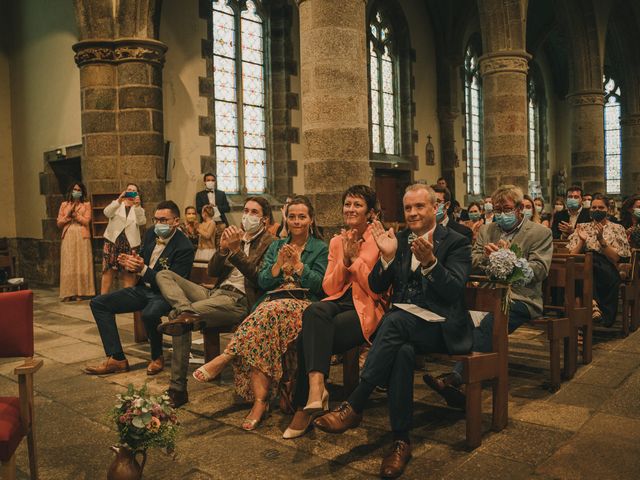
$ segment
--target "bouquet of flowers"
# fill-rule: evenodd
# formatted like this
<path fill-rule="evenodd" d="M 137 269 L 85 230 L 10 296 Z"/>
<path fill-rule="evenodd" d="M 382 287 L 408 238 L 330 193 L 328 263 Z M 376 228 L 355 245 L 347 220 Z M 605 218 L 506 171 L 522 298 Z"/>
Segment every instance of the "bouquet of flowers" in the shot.
<path fill-rule="evenodd" d="M 534 279 L 534 273 L 518 245 L 514 244 L 509 245 L 505 244 L 502 248 L 490 254 L 488 262 L 485 270 L 490 279 L 494 281 L 507 284 L 507 291 L 502 304 L 504 313 L 508 316 L 511 297 L 511 286 L 523 286 L 528 284 Z"/>
<path fill-rule="evenodd" d="M 178 419 L 167 395 L 154 396 L 149 393 L 146 384 L 138 390 L 130 383 L 126 393 L 117 395 L 117 402 L 110 415 L 116 424 L 120 438 L 120 444 L 126 446 L 133 451 L 143 451 L 151 447 L 165 448 L 169 453 L 174 449 L 178 423 Z"/>

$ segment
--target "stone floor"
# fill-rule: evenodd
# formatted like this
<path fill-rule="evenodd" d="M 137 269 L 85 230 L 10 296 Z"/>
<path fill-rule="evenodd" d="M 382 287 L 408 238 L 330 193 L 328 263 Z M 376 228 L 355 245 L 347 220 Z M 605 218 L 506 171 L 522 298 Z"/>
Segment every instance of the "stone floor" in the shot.
<path fill-rule="evenodd" d="M 640 459 L 640 331 L 623 340 L 614 330 L 597 332 L 593 363 L 580 368 L 575 378 L 552 395 L 545 388 L 547 362 L 545 338 L 539 331 L 523 328 L 511 337 L 509 427 L 500 433 L 490 433 L 490 395 L 485 388 L 484 423 L 486 432 L 482 446 L 471 453 L 464 448 L 464 416 L 445 407 L 442 401 L 422 384 L 420 371 L 416 370 L 414 456 L 403 478 L 442 479 L 625 479 L 638 478 Z M 175 458 L 151 450 L 143 477 L 148 479 L 311 478 L 374 478 L 389 440 L 385 395 L 377 393 L 373 396 L 361 427 L 338 437 L 314 431 L 296 442 L 280 438 L 289 419 L 277 411 L 256 431 L 248 434 L 238 427 L 248 407 L 234 403 L 231 370 L 227 370 L 220 382 L 204 385 L 190 383 L 191 402 L 178 411 L 182 426 Z M 147 347 L 133 343 L 131 315 L 124 315 L 117 320 L 132 369 L 131 373 L 96 378 L 80 373 L 84 364 L 100 360 L 104 353 L 86 301 L 74 304 L 59 303 L 54 290 L 35 291 L 35 334 L 37 355 L 46 362 L 36 377 L 36 423 L 41 479 L 104 479 L 113 455 L 107 447 L 116 442 L 115 430 L 106 416 L 116 393 L 122 392 L 129 382 L 139 386 L 148 381 L 151 389 L 160 392 L 168 385 L 168 372 L 151 379 L 145 375 Z M 5 395 L 18 391 L 12 371 L 17 361 L 0 362 L 0 394 Z M 19 479 L 29 478 L 25 442 L 18 449 Z M 336 386 L 331 389 L 332 401 L 340 401 L 341 366 L 332 371 Z M 449 366 L 426 364 L 436 373 L 446 370 Z"/>

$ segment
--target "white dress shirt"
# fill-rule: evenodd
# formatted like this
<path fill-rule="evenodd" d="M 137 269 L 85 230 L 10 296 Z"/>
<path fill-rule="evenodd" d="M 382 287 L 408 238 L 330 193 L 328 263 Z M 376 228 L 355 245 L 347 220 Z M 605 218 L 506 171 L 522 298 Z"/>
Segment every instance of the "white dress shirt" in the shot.
<path fill-rule="evenodd" d="M 435 261 L 432 265 L 426 267 L 422 267 L 421 270 L 422 275 L 428 275 L 438 263 L 437 257 Z M 411 272 L 415 271 L 420 265 L 420 262 L 412 252 L 411 267 Z M 432 235 L 435 230 L 437 224 L 430 230 L 420 237 L 428 241 L 430 234 Z M 386 270 L 391 263 L 395 260 L 395 256 L 391 261 L 387 262 L 381 256 L 381 262 L 384 270 Z"/>

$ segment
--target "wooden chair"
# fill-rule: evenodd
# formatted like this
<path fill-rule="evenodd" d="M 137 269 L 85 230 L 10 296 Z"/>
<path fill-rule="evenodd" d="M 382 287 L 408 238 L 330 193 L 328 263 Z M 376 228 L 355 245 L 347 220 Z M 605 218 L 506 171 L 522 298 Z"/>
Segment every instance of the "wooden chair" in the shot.
<path fill-rule="evenodd" d="M 19 397 L 0 397 L 0 477 L 4 480 L 14 480 L 16 476 L 16 459 L 15 452 L 23 437 L 27 436 L 28 453 L 31 479 L 38 479 L 36 444 L 34 426 L 34 406 L 33 375 L 44 365 L 42 360 L 33 358 L 34 350 L 33 327 L 33 293 L 29 290 L 5 293 L 0 294 L 0 348 L 0 358 L 26 357 L 24 364 L 14 369 L 14 374 L 18 376 Z"/>
<path fill-rule="evenodd" d="M 633 249 L 632 252 L 630 263 L 618 265 L 621 273 L 622 284 L 621 284 L 622 310 L 622 331 L 625 338 L 632 331 L 637 331 L 640 313 L 640 249 Z"/>

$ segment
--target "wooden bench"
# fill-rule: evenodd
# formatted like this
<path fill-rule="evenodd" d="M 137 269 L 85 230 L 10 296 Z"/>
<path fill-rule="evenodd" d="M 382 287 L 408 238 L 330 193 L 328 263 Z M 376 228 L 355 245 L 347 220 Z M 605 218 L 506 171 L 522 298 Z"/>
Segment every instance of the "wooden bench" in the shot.
<path fill-rule="evenodd" d="M 625 338 L 631 332 L 637 330 L 640 319 L 640 249 L 633 249 L 630 261 L 630 263 L 618 265 L 621 273 L 622 284 L 621 285 L 622 309 L 622 331 Z"/>

